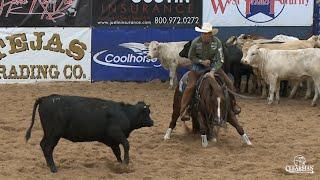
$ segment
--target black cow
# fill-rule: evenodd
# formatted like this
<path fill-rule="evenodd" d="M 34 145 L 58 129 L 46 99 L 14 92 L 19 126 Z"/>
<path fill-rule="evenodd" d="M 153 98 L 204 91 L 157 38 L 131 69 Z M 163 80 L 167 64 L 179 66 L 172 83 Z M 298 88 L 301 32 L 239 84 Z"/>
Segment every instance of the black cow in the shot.
<path fill-rule="evenodd" d="M 115 102 L 114 101 L 74 96 L 50 95 L 51 96 L 41 97 L 36 100 L 33 108 L 32 121 L 30 126 L 26 133 L 26 141 L 31 137 L 31 130 L 33 126 L 37 107 L 39 112 L 40 119 L 44 133 L 44 135 L 40 143 L 42 149 L 48 166 L 50 167 L 51 172 L 57 172 L 52 153 L 60 138 L 64 138 L 74 142 L 80 142 L 97 141 L 111 147 L 118 162 L 122 162 L 120 149 L 119 145 L 122 144 L 124 151 L 124 163 L 129 164 L 129 143 L 127 139 L 133 130 L 143 127 L 149 127 L 153 126 L 153 121 L 150 117 L 150 111 L 149 106 L 142 102 L 133 105 Z"/>
<path fill-rule="evenodd" d="M 234 84 L 237 89 L 240 89 L 241 77 L 241 76 L 245 75 L 247 76 L 247 80 L 248 82 L 250 76 L 254 74 L 253 73 L 252 67 L 241 63 L 241 59 L 243 55 L 241 49 L 235 45 L 227 45 L 223 41 L 222 46 L 223 44 L 224 62 L 223 69 L 227 74 L 231 74 L 234 78 Z M 184 45 L 184 49 L 178 54 L 181 55 L 179 56 L 188 58 L 188 54 L 192 41 L 189 41 L 188 43 Z"/>

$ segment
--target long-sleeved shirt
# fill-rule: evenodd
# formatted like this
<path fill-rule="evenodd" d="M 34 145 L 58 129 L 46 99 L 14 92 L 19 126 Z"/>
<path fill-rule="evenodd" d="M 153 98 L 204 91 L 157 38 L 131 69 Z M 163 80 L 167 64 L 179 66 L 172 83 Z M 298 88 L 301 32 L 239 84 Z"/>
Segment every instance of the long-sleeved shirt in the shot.
<path fill-rule="evenodd" d="M 211 69 L 213 69 L 217 70 L 221 68 L 223 64 L 224 58 L 223 52 L 222 45 L 220 40 L 214 36 L 212 36 L 212 40 L 211 43 L 206 43 L 208 44 L 202 43 L 201 35 L 192 41 L 189 52 L 188 56 L 191 61 L 195 64 L 201 64 L 203 60 L 207 60 L 207 59 L 211 61 L 211 66 L 210 64 Z"/>

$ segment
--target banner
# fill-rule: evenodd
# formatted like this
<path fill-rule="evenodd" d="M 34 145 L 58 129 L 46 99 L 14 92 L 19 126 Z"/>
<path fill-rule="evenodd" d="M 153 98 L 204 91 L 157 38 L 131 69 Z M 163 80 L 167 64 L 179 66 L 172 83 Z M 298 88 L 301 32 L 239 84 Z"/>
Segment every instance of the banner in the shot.
<path fill-rule="evenodd" d="M 0 3 L 0 27 L 47 27 L 51 26 L 70 27 L 89 27 L 91 24 L 91 4 L 92 0 L 2 0 Z"/>
<path fill-rule="evenodd" d="M 216 26 L 312 26 L 313 20 L 313 10 L 314 0 L 203 0 L 203 22 L 209 22 Z"/>
<path fill-rule="evenodd" d="M 94 26 L 172 26 L 194 27 L 197 24 L 201 24 L 202 16 L 202 0 L 93 0 L 93 22 Z"/>
<path fill-rule="evenodd" d="M 60 81 L 89 81 L 91 78 L 91 69 L 90 65 L 91 55 L 91 32 L 90 28 L 0 28 L 0 83 L 28 83 L 37 82 Z"/>
<path fill-rule="evenodd" d="M 148 51 L 144 44 L 146 42 L 154 41 L 155 40 L 159 42 L 167 42 L 186 41 L 194 39 L 199 34 L 194 31 L 194 28 L 181 28 L 177 29 L 167 28 L 150 28 L 146 29 L 140 28 L 123 28 L 119 29 L 113 28 L 94 28 L 92 34 L 92 79 L 94 81 L 108 80 L 121 81 L 149 81 L 155 79 L 168 80 L 168 70 L 163 69 L 160 63 L 157 59 L 148 59 L 147 56 Z"/>

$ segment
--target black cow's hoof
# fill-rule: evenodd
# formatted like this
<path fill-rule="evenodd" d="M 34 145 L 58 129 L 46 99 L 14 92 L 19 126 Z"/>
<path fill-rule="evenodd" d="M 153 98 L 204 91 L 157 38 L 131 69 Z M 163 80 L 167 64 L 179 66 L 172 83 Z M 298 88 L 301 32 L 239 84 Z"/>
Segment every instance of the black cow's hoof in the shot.
<path fill-rule="evenodd" d="M 121 165 L 126 166 L 130 165 L 129 164 L 129 163 L 122 162 Z"/>
<path fill-rule="evenodd" d="M 54 168 L 50 168 L 52 173 L 57 173 L 58 172 L 56 167 L 52 167 Z"/>
<path fill-rule="evenodd" d="M 129 165 L 129 160 L 123 160 L 122 164 L 125 165 Z"/>

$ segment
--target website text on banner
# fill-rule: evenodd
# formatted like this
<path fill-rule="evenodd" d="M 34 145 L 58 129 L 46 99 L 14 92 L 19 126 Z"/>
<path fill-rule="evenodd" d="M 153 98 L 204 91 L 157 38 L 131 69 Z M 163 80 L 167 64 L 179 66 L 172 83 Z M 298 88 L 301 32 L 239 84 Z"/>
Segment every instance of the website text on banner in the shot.
<path fill-rule="evenodd" d="M 172 26 L 194 27 L 197 24 L 201 24 L 202 16 L 202 0 L 93 0 L 93 21 L 94 26 Z"/>
<path fill-rule="evenodd" d="M 203 22 L 209 22 L 216 26 L 312 26 L 313 18 L 313 10 L 314 0 L 203 0 Z"/>
<path fill-rule="evenodd" d="M 156 59 L 148 59 L 147 56 L 148 51 L 144 44 L 146 42 L 154 41 L 155 40 L 161 42 L 169 42 L 186 41 L 194 39 L 198 35 L 194 30 L 194 28 L 178 28 L 174 29 L 170 28 L 150 28 L 146 29 L 140 28 L 123 28 L 119 29 L 113 28 L 94 28 L 92 34 L 92 40 L 93 44 L 92 51 L 93 60 L 92 61 L 92 80 L 95 81 L 109 80 L 116 81 L 149 81 L 155 79 L 168 80 L 168 71 L 162 68 L 160 62 Z M 181 75 L 185 70 L 181 70 L 177 72 Z"/>
<path fill-rule="evenodd" d="M 0 83 L 27 83 L 53 81 L 90 81 L 91 77 L 91 69 L 90 65 L 91 55 L 91 28 L 0 28 Z"/>
<path fill-rule="evenodd" d="M 48 0 L 44 1 L 34 0 L 2 0 L 0 3 L 0 26 L 3 27 L 51 27 L 49 26 L 72 27 L 74 26 L 79 27 L 89 27 L 91 23 L 91 6 L 92 0 Z"/>

